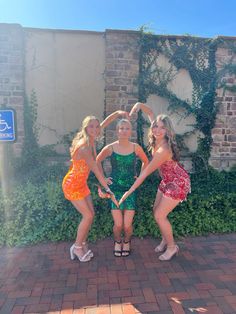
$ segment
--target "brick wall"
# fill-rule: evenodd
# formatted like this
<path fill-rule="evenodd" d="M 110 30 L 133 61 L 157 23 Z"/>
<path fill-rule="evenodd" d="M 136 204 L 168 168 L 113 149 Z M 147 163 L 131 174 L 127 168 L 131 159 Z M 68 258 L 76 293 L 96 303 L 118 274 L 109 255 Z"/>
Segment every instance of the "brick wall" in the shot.
<path fill-rule="evenodd" d="M 219 112 L 217 116 L 215 127 L 212 131 L 213 142 L 210 163 L 214 168 L 219 169 L 228 169 L 236 164 L 236 93 L 221 89 L 217 90 L 217 96 L 216 100 L 219 105 Z M 216 59 L 217 71 L 221 70 L 224 64 L 231 64 L 236 62 L 236 54 L 233 55 L 231 50 L 223 47 L 219 47 L 216 53 Z M 226 74 L 223 79 L 229 86 L 236 85 L 236 77 L 233 75 Z M 227 39 L 231 41 L 233 40 L 236 41 L 234 37 L 234 39 Z"/>
<path fill-rule="evenodd" d="M 106 59 L 105 80 L 106 84 L 105 99 L 105 114 L 107 115 L 117 109 L 123 109 L 129 111 L 131 107 L 138 99 L 138 91 L 134 81 L 138 77 L 139 71 L 139 63 L 138 32 L 121 31 L 113 30 L 107 30 L 105 34 L 106 42 Z M 228 91 L 223 95 L 221 90 L 217 90 L 217 97 L 216 102 L 220 103 L 219 113 L 217 116 L 216 125 L 212 132 L 213 138 L 213 144 L 210 163 L 215 169 L 228 169 L 236 164 L 236 121 L 235 117 L 236 111 L 236 94 Z M 216 55 L 217 69 L 220 70 L 223 64 L 228 64 L 233 61 L 234 63 L 236 58 L 232 58 L 232 52 L 223 48 L 218 48 Z M 106 143 L 111 143 L 116 137 L 114 123 L 105 133 Z M 228 84 L 236 85 L 236 78 L 228 75 L 226 78 Z M 228 40 L 236 41 L 235 37 Z M 134 136 L 135 139 L 135 131 Z"/>
<path fill-rule="evenodd" d="M 106 30 L 104 35 L 105 39 L 105 67 L 104 71 L 105 87 L 104 109 L 105 117 L 112 112 L 119 109 L 130 111 L 131 107 L 138 99 L 138 90 L 135 82 L 138 77 L 139 71 L 139 51 L 138 42 L 139 32 L 133 31 Z M 0 105 L 15 109 L 17 120 L 17 140 L 13 145 L 14 151 L 16 155 L 20 154 L 22 147 L 24 134 L 23 121 L 24 89 L 24 80 L 25 76 L 24 71 L 24 30 L 20 25 L 14 24 L 0 24 Z M 236 161 L 236 94 L 228 91 L 217 90 L 217 101 L 220 105 L 220 108 L 215 127 L 212 132 L 213 138 L 213 144 L 210 162 L 216 169 L 226 169 L 232 166 Z M 222 47 L 217 49 L 216 62 L 219 71 L 224 63 L 236 62 L 236 57 L 232 56 L 232 52 L 226 48 Z M 110 143 L 116 138 L 115 127 L 115 122 L 106 130 L 105 137 L 105 143 Z M 227 75 L 225 78 L 229 85 L 236 85 L 236 78 L 232 75 Z M 137 138 L 134 124 L 133 139 Z M 226 40 L 236 41 L 234 37 Z"/>
<path fill-rule="evenodd" d="M 8 108 L 14 109 L 16 113 L 16 117 L 17 139 L 13 146 L 14 153 L 18 156 L 21 152 L 24 134 L 23 119 L 24 91 L 24 52 L 23 29 L 20 25 L 14 24 L 0 24 L 0 105 L 4 105 Z"/>
<path fill-rule="evenodd" d="M 118 109 L 129 111 L 134 103 L 136 103 L 138 99 L 138 90 L 135 81 L 137 79 L 139 72 L 139 60 L 138 39 L 139 33 L 134 31 L 126 31 L 106 30 L 105 35 L 105 55 L 106 57 L 105 64 L 105 116 L 106 116 Z M 115 129 L 115 123 L 113 123 L 105 132 L 106 143 L 110 143 L 116 138 Z M 133 133 L 133 138 L 136 139 L 136 130 Z"/>

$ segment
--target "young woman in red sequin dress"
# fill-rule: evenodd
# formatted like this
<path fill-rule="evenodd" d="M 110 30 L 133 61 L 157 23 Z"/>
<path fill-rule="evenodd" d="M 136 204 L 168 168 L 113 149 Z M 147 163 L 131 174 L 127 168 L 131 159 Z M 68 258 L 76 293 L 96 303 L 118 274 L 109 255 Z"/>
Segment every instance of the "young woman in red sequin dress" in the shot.
<path fill-rule="evenodd" d="M 119 203 L 121 204 L 130 194 L 134 192 L 137 187 L 140 186 L 147 176 L 157 169 L 159 169 L 159 172 L 162 179 L 158 188 L 153 210 L 155 219 L 160 229 L 162 237 L 162 241 L 155 249 L 156 252 L 165 252 L 158 258 L 163 261 L 169 260 L 178 253 L 179 249 L 174 240 L 173 236 L 172 227 L 168 219 L 168 214 L 181 202 L 186 199 L 187 195 L 190 191 L 190 179 L 188 174 L 178 161 L 179 157 L 177 146 L 175 140 L 175 135 L 171 120 L 168 116 L 162 114 L 154 118 L 154 115 L 151 109 L 146 104 L 140 103 L 136 103 L 131 110 L 130 115 L 141 110 L 148 115 L 151 125 L 149 133 L 149 146 L 153 156 L 152 160 L 146 168 L 142 172 L 130 189 L 124 194 Z"/>

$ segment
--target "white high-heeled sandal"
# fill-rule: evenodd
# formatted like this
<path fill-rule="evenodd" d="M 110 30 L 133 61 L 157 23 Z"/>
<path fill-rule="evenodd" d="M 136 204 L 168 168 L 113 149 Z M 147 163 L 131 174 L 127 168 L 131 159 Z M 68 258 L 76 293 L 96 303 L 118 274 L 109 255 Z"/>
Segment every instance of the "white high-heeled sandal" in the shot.
<path fill-rule="evenodd" d="M 74 249 L 80 249 L 84 248 L 82 246 L 78 246 L 74 244 L 70 247 L 70 256 L 71 260 L 75 260 L 73 259 L 78 258 L 80 262 L 87 262 L 91 260 L 91 257 L 89 256 L 89 252 L 87 252 L 82 256 L 78 256 L 74 251 Z"/>
<path fill-rule="evenodd" d="M 85 253 L 88 253 L 91 258 L 94 257 L 94 252 L 93 254 L 92 250 L 88 249 L 87 242 L 82 242 L 82 246 L 86 248 L 87 252 Z"/>
<path fill-rule="evenodd" d="M 172 259 L 176 254 L 177 256 L 179 252 L 179 248 L 178 245 L 173 245 L 175 246 L 167 246 L 167 248 L 165 252 L 164 254 L 163 252 L 163 254 L 159 256 L 159 260 L 164 261 L 168 261 Z M 170 251 L 171 248 L 171 253 Z"/>
<path fill-rule="evenodd" d="M 160 244 L 159 245 L 155 247 L 154 251 L 157 253 L 159 253 L 164 252 L 167 246 L 167 244 L 162 240 Z"/>

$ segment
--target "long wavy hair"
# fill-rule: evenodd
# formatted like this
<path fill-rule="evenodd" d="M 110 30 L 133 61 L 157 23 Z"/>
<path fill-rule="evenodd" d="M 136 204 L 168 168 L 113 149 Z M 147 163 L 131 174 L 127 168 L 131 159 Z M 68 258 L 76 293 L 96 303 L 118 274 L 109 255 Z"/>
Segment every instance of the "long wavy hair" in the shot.
<path fill-rule="evenodd" d="M 153 153 L 156 143 L 156 139 L 153 134 L 152 129 L 156 124 L 157 126 L 158 121 L 162 121 L 166 130 L 166 132 L 165 139 L 166 139 L 170 149 L 171 149 L 173 155 L 172 159 L 178 161 L 179 159 L 179 150 L 176 141 L 175 137 L 175 133 L 171 119 L 167 115 L 163 114 L 159 114 L 156 119 L 153 121 L 149 130 L 148 137 L 149 142 L 148 149 Z"/>
<path fill-rule="evenodd" d="M 70 148 L 70 152 L 71 156 L 73 156 L 75 152 L 78 147 L 79 141 L 82 139 L 84 139 L 87 144 L 89 145 L 89 137 L 87 133 L 87 127 L 91 121 L 97 120 L 100 125 L 100 123 L 99 119 L 94 116 L 87 116 L 87 118 L 86 116 L 82 122 L 82 126 L 81 129 L 76 135 L 73 140 Z"/>

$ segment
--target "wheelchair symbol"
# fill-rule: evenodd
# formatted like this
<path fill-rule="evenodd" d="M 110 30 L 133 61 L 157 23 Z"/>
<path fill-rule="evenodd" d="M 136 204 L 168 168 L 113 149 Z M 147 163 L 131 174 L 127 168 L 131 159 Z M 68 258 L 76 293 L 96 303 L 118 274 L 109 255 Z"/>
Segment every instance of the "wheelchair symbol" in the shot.
<path fill-rule="evenodd" d="M 8 126 L 8 123 L 4 120 L 1 119 L 1 113 L 0 116 L 0 132 L 3 132 L 7 130 L 11 129 L 11 126 Z"/>

